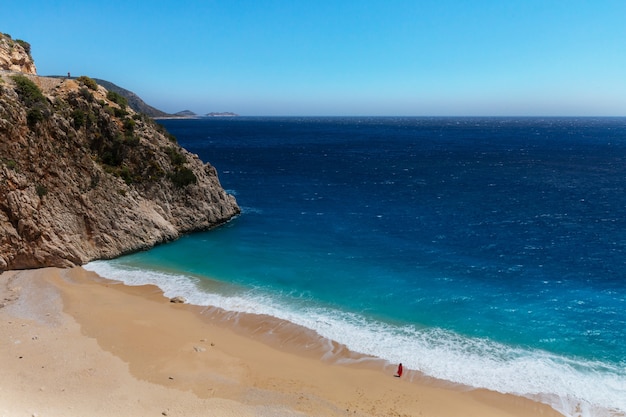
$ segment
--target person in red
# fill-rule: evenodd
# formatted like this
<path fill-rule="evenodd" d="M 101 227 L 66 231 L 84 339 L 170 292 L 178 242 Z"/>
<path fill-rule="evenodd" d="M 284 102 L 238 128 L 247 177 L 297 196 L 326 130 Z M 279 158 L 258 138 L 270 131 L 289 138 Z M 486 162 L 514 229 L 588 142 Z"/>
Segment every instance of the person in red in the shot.
<path fill-rule="evenodd" d="M 397 377 L 401 377 L 403 372 L 403 367 L 401 362 L 398 366 L 397 372 L 395 376 Z"/>

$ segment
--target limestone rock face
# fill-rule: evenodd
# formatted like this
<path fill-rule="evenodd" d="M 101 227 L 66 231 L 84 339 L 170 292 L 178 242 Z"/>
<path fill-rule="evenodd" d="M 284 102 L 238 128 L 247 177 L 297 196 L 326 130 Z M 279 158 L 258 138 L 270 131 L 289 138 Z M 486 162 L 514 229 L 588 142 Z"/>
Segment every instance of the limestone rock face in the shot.
<path fill-rule="evenodd" d="M 13 40 L 7 35 L 0 33 L 0 70 L 4 70 L 24 73 L 27 74 L 36 74 L 36 68 L 33 60 L 30 54 L 30 45 L 23 41 L 17 40 Z"/>
<path fill-rule="evenodd" d="M 90 79 L 69 80 L 0 72 L 0 270 L 53 266 L 64 267 L 83 264 L 91 260 L 112 258 L 122 254 L 149 248 L 159 243 L 175 239 L 184 233 L 213 228 L 229 220 L 240 212 L 234 197 L 226 193 L 220 184 L 215 169 L 178 145 L 173 137 L 150 118 L 135 113 L 118 97 L 113 96 Z"/>

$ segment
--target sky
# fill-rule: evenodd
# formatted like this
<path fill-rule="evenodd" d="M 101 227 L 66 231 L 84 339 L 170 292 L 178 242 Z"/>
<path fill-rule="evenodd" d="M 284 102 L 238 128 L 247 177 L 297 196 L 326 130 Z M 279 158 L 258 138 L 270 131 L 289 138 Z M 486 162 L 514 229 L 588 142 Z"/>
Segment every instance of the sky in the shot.
<path fill-rule="evenodd" d="M 83 75 L 108 80 L 139 95 L 150 105 L 170 113 L 189 109 L 199 114 L 228 111 L 249 116 L 626 116 L 626 0 L 215 0 L 141 1 L 2 0 L 0 7 L 0 31 L 30 43 L 39 75 Z"/>

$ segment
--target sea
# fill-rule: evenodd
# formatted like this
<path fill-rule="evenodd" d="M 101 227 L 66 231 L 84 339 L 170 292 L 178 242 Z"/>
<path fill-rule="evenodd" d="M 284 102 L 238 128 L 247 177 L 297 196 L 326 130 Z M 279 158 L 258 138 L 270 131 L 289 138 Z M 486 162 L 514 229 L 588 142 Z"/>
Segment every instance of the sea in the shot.
<path fill-rule="evenodd" d="M 111 260 L 90 262 L 85 268 L 130 285 L 156 284 L 169 296 L 181 295 L 194 304 L 219 307 L 231 312 L 268 315 L 303 326 L 356 352 L 369 355 L 443 381 L 523 396 L 549 404 L 567 416 L 626 416 L 626 118 L 211 117 L 160 121 L 178 140 L 181 145 L 215 167 L 225 190 L 235 195 L 243 213 L 218 229 L 189 235 L 146 251 Z"/>

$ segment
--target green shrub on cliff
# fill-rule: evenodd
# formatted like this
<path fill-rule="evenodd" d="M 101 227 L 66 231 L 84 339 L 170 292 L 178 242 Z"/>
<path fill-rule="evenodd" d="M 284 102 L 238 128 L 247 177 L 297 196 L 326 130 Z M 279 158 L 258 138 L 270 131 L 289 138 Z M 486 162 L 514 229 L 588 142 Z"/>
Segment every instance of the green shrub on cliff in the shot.
<path fill-rule="evenodd" d="M 109 139 L 104 142 L 99 152 L 100 158 L 103 164 L 113 167 L 117 167 L 121 165 L 124 160 L 125 154 L 124 141 L 123 137 L 120 135 Z"/>
<path fill-rule="evenodd" d="M 86 120 L 86 116 L 84 111 L 80 109 L 76 109 L 72 111 L 71 116 L 73 120 L 73 124 L 76 129 L 78 129 L 84 125 Z"/>
<path fill-rule="evenodd" d="M 132 136 L 136 123 L 132 118 L 126 118 L 124 121 L 124 129 L 127 136 Z"/>
<path fill-rule="evenodd" d="M 82 87 L 79 91 L 80 95 L 86 100 L 89 102 L 93 102 L 95 98 L 88 87 Z"/>
<path fill-rule="evenodd" d="M 32 59 L 31 50 L 31 45 L 27 42 L 20 39 L 16 39 L 15 42 L 21 46 L 23 46 L 22 47 L 31 59 Z"/>
<path fill-rule="evenodd" d="M 191 169 L 185 167 L 181 167 L 169 175 L 170 180 L 174 183 L 177 187 L 182 188 L 188 185 L 197 183 L 197 178 Z"/>
<path fill-rule="evenodd" d="M 98 85 L 95 80 L 87 76 L 82 76 L 78 77 L 77 80 L 79 82 L 90 89 L 95 91 L 98 89 Z"/>
<path fill-rule="evenodd" d="M 10 159 L 0 158 L 0 162 L 1 162 L 8 168 L 12 170 L 16 170 L 17 168 L 17 162 L 14 160 Z"/>
<path fill-rule="evenodd" d="M 179 167 L 186 163 L 187 162 L 186 158 L 179 150 L 174 147 L 168 147 L 164 149 L 165 151 L 168 155 L 172 164 L 175 166 Z"/>
<path fill-rule="evenodd" d="M 140 140 L 139 137 L 135 136 L 131 134 L 132 135 L 129 135 L 125 136 L 125 144 L 131 147 L 135 147 L 139 145 L 140 144 Z"/>
<path fill-rule="evenodd" d="M 47 100 L 37 85 L 27 77 L 22 75 L 16 75 L 11 78 L 16 83 L 16 91 L 20 99 L 27 109 L 27 120 L 29 127 L 33 128 L 36 124 L 50 116 L 50 111 Z"/>
<path fill-rule="evenodd" d="M 46 118 L 44 111 L 39 107 L 38 106 L 32 108 L 28 110 L 27 115 L 27 120 L 28 126 L 32 128 L 38 123 Z"/>
<path fill-rule="evenodd" d="M 160 166 L 155 160 L 151 160 L 148 164 L 148 166 L 146 170 L 146 175 L 149 180 L 153 181 L 164 177 L 166 174 Z"/>
<path fill-rule="evenodd" d="M 48 190 L 46 186 L 39 184 L 36 185 L 36 189 L 37 195 L 41 198 L 43 198 L 48 192 Z"/>
<path fill-rule="evenodd" d="M 125 109 L 128 105 L 127 99 L 118 93 L 113 91 L 108 91 L 107 95 L 107 99 L 117 104 L 123 109 Z"/>
<path fill-rule="evenodd" d="M 131 185 L 133 182 L 133 176 L 131 170 L 126 166 L 122 166 L 119 170 L 118 175 L 124 180 L 127 185 Z"/>
<path fill-rule="evenodd" d="M 16 85 L 16 91 L 21 100 L 26 106 L 30 107 L 37 103 L 46 104 L 46 98 L 36 84 L 27 77 L 22 75 L 16 75 L 12 77 L 12 78 Z"/>

